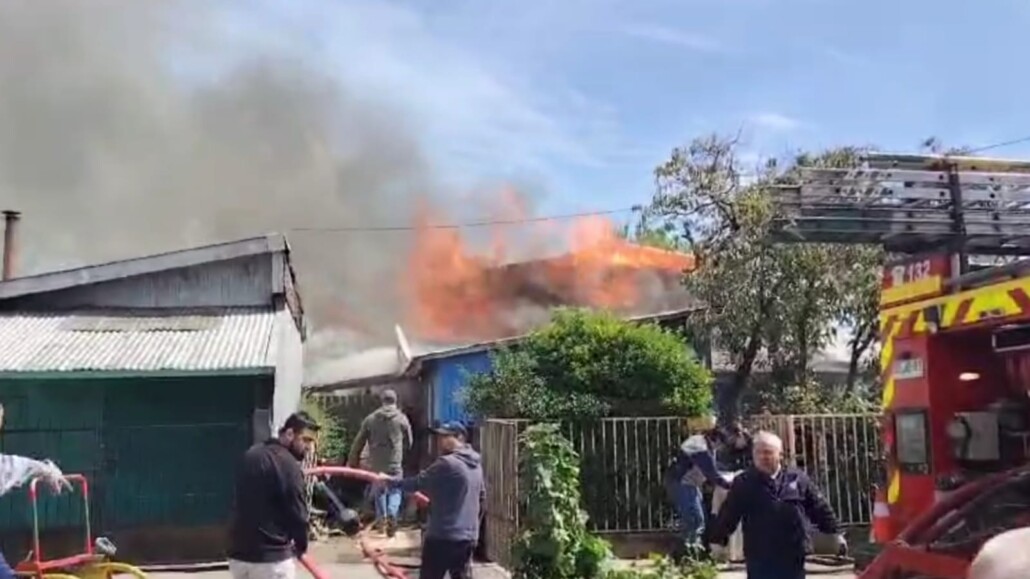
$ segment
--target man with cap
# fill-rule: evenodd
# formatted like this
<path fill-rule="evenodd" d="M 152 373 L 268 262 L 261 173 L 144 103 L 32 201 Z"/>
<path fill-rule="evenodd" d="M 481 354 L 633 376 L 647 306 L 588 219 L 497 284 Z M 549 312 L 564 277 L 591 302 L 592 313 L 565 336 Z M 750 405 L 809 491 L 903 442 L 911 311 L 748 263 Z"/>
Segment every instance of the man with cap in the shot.
<path fill-rule="evenodd" d="M 403 454 L 411 448 L 413 438 L 409 420 L 397 406 L 397 395 L 393 390 L 387 389 L 380 394 L 381 406 L 364 419 L 352 445 L 348 462 L 351 467 L 358 467 L 362 451 L 367 443 L 369 452 L 369 468 L 373 471 L 392 476 L 399 476 L 403 474 Z M 375 496 L 376 527 L 382 530 L 384 526 L 388 536 L 393 537 L 396 532 L 398 516 L 402 497 L 399 489 L 378 489 Z"/>
<path fill-rule="evenodd" d="M 450 579 L 471 579 L 471 561 L 479 536 L 482 506 L 485 496 L 485 487 L 480 455 L 466 443 L 467 433 L 463 425 L 456 422 L 448 422 L 434 428 L 439 456 L 428 468 L 414 477 L 406 478 L 384 475 L 379 485 L 391 489 L 401 489 L 406 492 L 421 492 L 429 498 L 428 520 L 424 534 L 420 579 L 442 579 L 449 574 Z"/>

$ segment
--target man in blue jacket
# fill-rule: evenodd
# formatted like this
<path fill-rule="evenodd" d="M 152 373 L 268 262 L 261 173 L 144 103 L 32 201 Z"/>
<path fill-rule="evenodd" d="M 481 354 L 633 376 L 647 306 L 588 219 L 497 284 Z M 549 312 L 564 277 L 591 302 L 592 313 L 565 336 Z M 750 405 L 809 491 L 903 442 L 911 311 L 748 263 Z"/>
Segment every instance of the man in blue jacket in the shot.
<path fill-rule="evenodd" d="M 686 546 L 698 546 L 703 533 L 705 520 L 701 489 L 705 481 L 722 488 L 729 488 L 730 484 L 716 469 L 715 452 L 726 443 L 726 438 L 721 431 L 713 427 L 702 433 L 688 437 L 677 450 L 671 463 L 665 472 L 664 482 L 668 496 L 676 511 L 680 524 L 681 536 Z"/>
<path fill-rule="evenodd" d="M 743 523 L 744 556 L 748 579 L 803 579 L 805 575 L 804 565 L 809 546 L 807 521 L 811 521 L 820 532 L 837 535 L 839 554 L 846 554 L 847 545 L 839 532 L 838 524 L 830 506 L 804 472 L 782 465 L 782 441 L 772 432 L 759 432 L 753 439 L 754 466 L 736 477 L 711 529 L 712 553 L 717 556 L 739 524 Z"/>
<path fill-rule="evenodd" d="M 383 476 L 380 482 L 390 488 L 399 488 L 408 493 L 419 491 L 429 497 L 428 520 L 424 536 L 419 579 L 442 579 L 449 574 L 450 579 L 471 579 L 471 560 L 479 538 L 482 505 L 485 498 L 485 487 L 480 455 L 466 443 L 467 434 L 463 424 L 450 422 L 433 429 L 440 455 L 428 468 L 414 477 L 406 478 Z"/>

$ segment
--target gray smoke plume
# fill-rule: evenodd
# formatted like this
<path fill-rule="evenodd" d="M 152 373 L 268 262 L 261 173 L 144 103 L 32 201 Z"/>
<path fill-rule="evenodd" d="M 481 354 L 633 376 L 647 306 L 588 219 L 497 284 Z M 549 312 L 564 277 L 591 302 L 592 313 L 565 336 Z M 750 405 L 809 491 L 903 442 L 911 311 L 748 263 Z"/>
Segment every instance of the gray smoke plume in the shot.
<path fill-rule="evenodd" d="M 0 3 L 0 206 L 24 211 L 22 273 L 47 270 L 302 227 L 339 227 L 410 223 L 416 198 L 433 195 L 433 179 L 424 157 L 398 112 L 381 105 L 370 95 L 356 94 L 306 64 L 301 54 L 238 39 L 217 28 L 220 3 L 207 0 L 189 2 L 133 0 L 5 0 Z M 295 233 L 290 235 L 306 303 L 317 327 L 346 325 L 389 344 L 398 313 L 396 295 L 409 237 L 395 233 Z"/>

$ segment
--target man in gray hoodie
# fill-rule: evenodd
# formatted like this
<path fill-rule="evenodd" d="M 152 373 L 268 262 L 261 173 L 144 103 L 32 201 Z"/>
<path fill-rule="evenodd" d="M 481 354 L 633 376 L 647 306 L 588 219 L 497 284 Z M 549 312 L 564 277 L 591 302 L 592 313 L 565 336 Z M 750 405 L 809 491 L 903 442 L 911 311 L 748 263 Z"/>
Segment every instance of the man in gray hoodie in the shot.
<path fill-rule="evenodd" d="M 372 471 L 392 476 L 399 476 L 403 474 L 403 454 L 412 447 L 412 432 L 409 420 L 397 406 L 397 394 L 392 390 L 384 390 L 380 396 L 382 406 L 364 419 L 352 445 L 348 462 L 351 467 L 359 467 L 361 453 L 367 443 L 369 451 L 369 467 Z M 402 496 L 399 489 L 379 489 L 375 495 L 376 527 L 380 529 L 384 526 L 388 536 L 392 537 L 396 532 L 397 522 Z"/>
<path fill-rule="evenodd" d="M 485 487 L 480 455 L 466 443 L 467 434 L 463 424 L 450 422 L 433 429 L 441 455 L 426 469 L 415 477 L 405 478 L 384 476 L 381 484 L 389 488 L 398 488 L 408 492 L 421 492 L 429 498 L 428 521 L 424 535 L 420 579 L 443 579 L 448 573 L 451 579 L 471 579 L 471 561 L 479 536 L 482 508 L 485 497 Z"/>

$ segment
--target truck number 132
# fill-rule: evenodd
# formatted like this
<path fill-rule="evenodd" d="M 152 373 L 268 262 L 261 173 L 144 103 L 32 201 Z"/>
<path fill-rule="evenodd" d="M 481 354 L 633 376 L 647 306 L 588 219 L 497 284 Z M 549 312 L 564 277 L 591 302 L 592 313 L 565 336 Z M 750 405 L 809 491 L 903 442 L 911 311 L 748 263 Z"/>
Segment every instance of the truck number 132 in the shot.
<path fill-rule="evenodd" d="M 928 259 L 907 264 L 894 266 L 891 271 L 891 286 L 897 286 L 922 280 L 929 277 L 931 272 L 931 261 Z"/>

